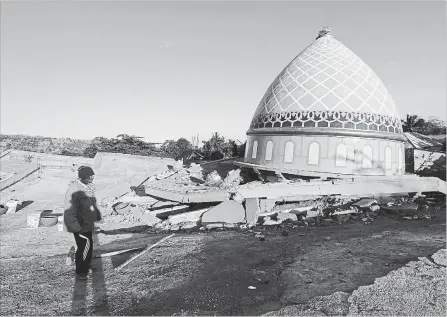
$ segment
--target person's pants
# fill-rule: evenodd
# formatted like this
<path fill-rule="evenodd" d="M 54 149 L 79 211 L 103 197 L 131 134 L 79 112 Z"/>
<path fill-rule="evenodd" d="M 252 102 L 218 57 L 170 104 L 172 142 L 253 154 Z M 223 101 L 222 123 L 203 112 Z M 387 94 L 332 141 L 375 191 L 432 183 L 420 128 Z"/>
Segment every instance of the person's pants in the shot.
<path fill-rule="evenodd" d="M 93 245 L 92 232 L 83 232 L 79 233 L 73 233 L 76 241 L 77 248 L 75 256 L 76 269 L 76 273 L 81 274 L 86 274 L 88 273 L 92 257 Z"/>

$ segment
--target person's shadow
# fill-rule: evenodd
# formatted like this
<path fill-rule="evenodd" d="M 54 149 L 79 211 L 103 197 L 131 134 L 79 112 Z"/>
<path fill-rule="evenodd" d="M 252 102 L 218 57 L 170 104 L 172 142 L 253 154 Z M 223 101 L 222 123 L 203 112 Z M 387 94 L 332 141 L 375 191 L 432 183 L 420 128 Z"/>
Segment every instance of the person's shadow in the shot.
<path fill-rule="evenodd" d="M 71 315 L 110 315 L 109 309 L 107 291 L 105 280 L 103 264 L 102 258 L 100 257 L 95 258 L 93 253 L 92 257 L 91 272 L 88 276 L 88 280 L 79 280 L 75 278 L 74 269 L 73 272 L 74 285 L 73 287 L 72 300 Z M 87 196 L 83 191 L 72 194 L 72 203 L 75 198 L 81 200 Z M 99 240 L 96 232 L 93 231 L 92 235 L 93 245 L 94 249 L 99 246 Z M 93 302 L 88 304 L 87 300 L 89 289 L 91 290 L 93 297 Z M 93 199 L 93 204 L 96 211 L 99 212 L 97 205 L 96 198 L 90 197 L 88 198 Z"/>

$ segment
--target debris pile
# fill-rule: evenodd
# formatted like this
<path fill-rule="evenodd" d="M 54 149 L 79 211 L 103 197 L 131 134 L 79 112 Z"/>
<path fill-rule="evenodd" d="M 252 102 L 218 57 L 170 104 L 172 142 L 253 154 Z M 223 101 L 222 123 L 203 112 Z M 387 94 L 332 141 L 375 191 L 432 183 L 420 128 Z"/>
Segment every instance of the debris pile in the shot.
<path fill-rule="evenodd" d="M 114 223 L 144 224 L 161 231 L 228 229 L 237 228 L 245 230 L 257 226 L 275 226 L 286 224 L 302 226 L 327 225 L 333 223 L 343 223 L 352 219 L 359 219 L 365 224 L 373 223 L 374 219 L 383 214 L 396 215 L 402 219 L 431 219 L 434 207 L 445 201 L 445 194 L 402 193 L 395 197 L 363 195 L 357 189 L 357 193 L 349 194 L 349 189 L 380 186 L 390 192 L 402 190 L 402 181 L 393 183 L 393 179 L 382 185 L 382 179 L 362 179 L 363 186 L 359 186 L 360 180 L 285 179 L 283 175 L 278 182 L 268 183 L 259 180 L 255 173 L 250 174 L 240 169 L 225 170 L 226 177 L 221 177 L 222 171 L 217 170 L 206 171 L 199 165 L 193 163 L 186 167 L 179 161 L 160 174 L 150 176 L 143 185 L 131 188 L 133 192 L 107 204 L 103 222 Z M 435 181 L 423 186 L 428 189 L 446 186 Z M 414 187 L 414 182 L 423 180 L 412 177 L 407 183 Z"/>

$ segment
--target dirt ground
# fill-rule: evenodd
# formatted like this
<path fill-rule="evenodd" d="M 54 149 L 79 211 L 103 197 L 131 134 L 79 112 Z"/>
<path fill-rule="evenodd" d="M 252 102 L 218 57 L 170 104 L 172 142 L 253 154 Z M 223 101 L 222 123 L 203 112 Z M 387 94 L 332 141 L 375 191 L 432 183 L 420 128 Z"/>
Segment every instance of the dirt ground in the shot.
<path fill-rule="evenodd" d="M 88 282 L 74 280 L 73 266 L 65 266 L 66 253 L 73 243 L 71 235 L 52 228 L 25 229 L 26 217 L 22 212 L 0 216 L 1 242 L 1 295 L 0 314 L 5 315 L 223 315 L 258 315 L 293 304 L 304 303 L 317 295 L 328 295 L 338 291 L 350 293 L 361 285 L 373 284 L 374 280 L 422 256 L 429 256 L 445 246 L 445 210 L 440 210 L 432 220 L 401 221 L 387 216 L 380 217 L 372 224 L 364 225 L 361 221 L 353 220 L 343 224 L 330 224 L 326 226 L 294 228 L 289 227 L 261 228 L 265 236 L 265 242 L 249 233 L 227 231 L 200 233 L 180 233 L 117 272 L 113 269 L 134 254 L 94 259 L 93 271 Z M 95 236 L 97 254 L 129 247 L 142 247 L 156 242 L 165 235 L 147 233 L 145 226 L 98 232 Z"/>
<path fill-rule="evenodd" d="M 257 315 L 295 304 L 304 303 L 315 296 L 332 294 L 339 291 L 350 293 L 362 285 L 372 284 L 374 280 L 422 256 L 429 256 L 446 245 L 446 220 L 445 209 L 434 212 L 432 219 L 406 221 L 390 216 L 379 216 L 373 223 L 365 225 L 359 218 L 342 224 L 330 223 L 324 226 L 292 228 L 288 225 L 253 229 L 265 234 L 265 242 L 255 237 L 253 232 L 223 231 L 179 233 L 117 272 L 115 268 L 136 253 L 94 259 L 92 272 L 88 281 L 75 281 L 74 267 L 65 265 L 66 254 L 75 241 L 70 233 L 57 231 L 57 227 L 26 229 L 27 214 L 34 210 L 52 209 L 62 206 L 65 191 L 75 172 L 68 170 L 46 170 L 40 175 L 36 174 L 2 192 L 2 200 L 13 198 L 25 201 L 27 206 L 16 213 L 0 215 L 0 315 Z M 126 228 L 101 226 L 102 230 L 94 234 L 95 254 L 135 247 L 144 247 L 157 241 L 167 235 L 151 233 L 145 226 Z M 114 197 L 129 189 L 128 184 L 145 175 L 130 177 L 124 181 L 107 174 L 96 179 L 101 197 Z"/>

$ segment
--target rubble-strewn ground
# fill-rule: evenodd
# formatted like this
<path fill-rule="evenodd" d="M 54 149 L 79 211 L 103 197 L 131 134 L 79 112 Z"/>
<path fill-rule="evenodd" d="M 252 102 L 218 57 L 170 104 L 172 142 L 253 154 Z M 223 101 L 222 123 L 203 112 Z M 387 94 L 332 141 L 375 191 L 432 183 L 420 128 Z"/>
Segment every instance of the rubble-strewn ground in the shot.
<path fill-rule="evenodd" d="M 247 230 L 211 231 L 177 232 L 175 236 L 139 258 L 117 273 L 114 269 L 136 253 L 93 259 L 93 271 L 88 282 L 74 280 L 74 267 L 65 265 L 66 254 L 75 241 L 70 233 L 57 231 L 57 227 L 26 229 L 27 213 L 33 210 L 53 209 L 62 205 L 68 181 L 74 177 L 74 172 L 69 170 L 45 170 L 41 176 L 33 175 L 2 193 L 2 199 L 16 198 L 30 204 L 14 214 L 0 215 L 0 277 L 1 285 L 0 315 L 258 315 L 267 313 L 289 315 L 342 314 L 377 315 L 445 314 L 445 307 L 439 302 L 446 295 L 437 291 L 445 277 L 445 269 L 432 262 L 441 263 L 439 254 L 429 257 L 445 246 L 446 207 L 433 206 L 424 210 L 424 216 L 403 220 L 402 215 L 386 212 L 370 213 L 371 218 L 357 215 L 353 219 L 345 216 L 339 224 L 337 217 L 312 224 L 285 223 L 275 226 L 260 226 Z M 105 218 L 95 236 L 96 254 L 135 247 L 143 248 L 158 241 L 168 233 L 159 234 L 143 225 L 144 213 L 137 204 L 120 215 L 110 215 L 110 202 L 129 188 L 128 183 L 138 184 L 146 175 L 113 176 L 106 173 L 97 173 L 98 196 Z M 394 306 L 391 299 L 398 299 L 402 302 Z M 420 257 L 428 258 L 412 264 Z M 385 290 L 390 297 L 383 297 Z M 388 204 L 386 199 L 379 204 Z"/>
<path fill-rule="evenodd" d="M 93 263 L 95 270 L 88 282 L 74 282 L 73 267 L 65 266 L 65 255 L 72 243 L 69 233 L 57 231 L 55 227 L 30 230 L 24 228 L 25 217 L 20 213 L 0 216 L 1 234 L 1 315 L 74 315 L 79 313 L 105 315 L 257 315 L 295 304 L 305 304 L 314 297 L 328 295 L 338 292 L 354 293 L 360 308 L 360 314 L 381 314 L 379 304 L 381 299 L 368 295 L 369 290 L 359 286 L 373 284 L 375 279 L 403 266 L 419 257 L 431 255 L 445 246 L 445 209 L 429 220 L 404 221 L 384 216 L 377 218 L 373 224 L 365 225 L 361 221 L 351 220 L 343 224 L 301 228 L 275 227 L 261 229 L 266 241 L 261 241 L 252 234 L 233 231 L 216 231 L 205 233 L 180 233 L 116 273 L 113 269 L 133 254 L 95 259 Z M 147 234 L 142 226 L 133 228 L 104 231 L 95 235 L 101 252 L 153 244 L 165 235 Z M 429 282 L 420 282 L 419 287 L 431 287 Z M 413 303 L 425 299 L 412 296 Z M 430 275 L 418 277 L 431 279 Z"/>

